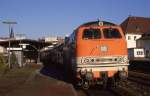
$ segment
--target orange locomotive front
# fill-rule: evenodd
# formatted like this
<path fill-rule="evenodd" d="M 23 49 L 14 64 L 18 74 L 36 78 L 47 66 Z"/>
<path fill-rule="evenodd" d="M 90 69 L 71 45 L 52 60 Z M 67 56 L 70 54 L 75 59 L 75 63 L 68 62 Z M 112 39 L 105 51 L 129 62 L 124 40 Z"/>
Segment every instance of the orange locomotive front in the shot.
<path fill-rule="evenodd" d="M 82 25 L 78 28 L 76 30 L 70 37 L 69 40 L 72 47 L 72 50 L 74 50 L 73 55 L 72 53 L 70 57 L 71 59 L 72 69 L 74 72 L 76 76 L 75 76 L 78 83 L 78 85 L 82 86 L 84 88 L 88 88 L 91 84 L 96 83 L 103 81 L 102 82 L 105 88 L 107 86 L 108 82 L 112 82 L 110 83 L 113 84 L 118 80 L 122 80 L 128 76 L 128 67 L 127 50 L 126 41 L 123 33 L 120 27 L 120 26 L 113 24 L 109 22 L 99 21 L 95 21 L 97 22 L 90 22 Z"/>

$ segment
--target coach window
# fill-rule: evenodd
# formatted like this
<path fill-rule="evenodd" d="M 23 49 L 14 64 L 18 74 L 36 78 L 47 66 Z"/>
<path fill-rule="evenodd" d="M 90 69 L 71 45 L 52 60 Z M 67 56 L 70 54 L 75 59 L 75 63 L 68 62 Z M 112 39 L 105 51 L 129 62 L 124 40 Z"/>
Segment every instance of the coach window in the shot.
<path fill-rule="evenodd" d="M 111 39 L 116 38 L 121 38 L 121 35 L 118 29 L 108 28 L 110 29 L 103 29 L 104 37 L 109 39 L 113 38 Z"/>
<path fill-rule="evenodd" d="M 83 32 L 83 37 L 82 35 L 83 39 L 100 39 L 101 37 L 101 33 L 99 29 L 85 29 Z"/>

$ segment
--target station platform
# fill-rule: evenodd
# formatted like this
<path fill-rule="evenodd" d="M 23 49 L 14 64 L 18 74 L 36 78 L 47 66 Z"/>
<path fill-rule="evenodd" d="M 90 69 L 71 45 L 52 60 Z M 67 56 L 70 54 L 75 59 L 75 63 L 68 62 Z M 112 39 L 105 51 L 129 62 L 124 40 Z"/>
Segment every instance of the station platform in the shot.
<path fill-rule="evenodd" d="M 13 90 L 6 90 L 8 91 L 7 94 L 4 94 L 2 95 L 0 90 L 0 94 L 3 96 L 77 96 L 77 94 L 75 90 L 72 85 L 62 81 L 55 79 L 51 77 L 46 76 L 40 73 L 39 70 L 36 70 L 30 74 L 31 75 L 27 77 L 24 83 L 20 83 L 19 87 L 13 88 Z M 17 78 L 19 78 L 18 76 Z M 1 81 L 0 83 L 2 83 Z"/>
<path fill-rule="evenodd" d="M 55 80 L 49 77 L 44 76 L 40 74 L 36 74 L 36 75 L 33 76 L 35 77 L 31 77 L 25 82 L 27 83 L 18 89 L 10 93 L 11 94 L 7 96 L 76 96 L 76 93 L 72 85 L 70 84 L 68 84 L 64 82 Z"/>

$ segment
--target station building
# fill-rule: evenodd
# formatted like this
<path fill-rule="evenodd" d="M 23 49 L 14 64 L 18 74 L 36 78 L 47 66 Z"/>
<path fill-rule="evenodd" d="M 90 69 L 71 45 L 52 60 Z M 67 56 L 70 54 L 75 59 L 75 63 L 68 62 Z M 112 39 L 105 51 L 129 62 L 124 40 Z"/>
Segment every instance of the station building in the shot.
<path fill-rule="evenodd" d="M 51 45 L 47 46 L 42 49 L 42 51 L 45 51 L 51 49 L 55 46 L 63 43 L 64 42 L 64 38 L 63 37 L 55 36 L 49 36 L 48 37 L 44 37 L 38 41 L 41 41 L 47 43 L 51 43 Z"/>

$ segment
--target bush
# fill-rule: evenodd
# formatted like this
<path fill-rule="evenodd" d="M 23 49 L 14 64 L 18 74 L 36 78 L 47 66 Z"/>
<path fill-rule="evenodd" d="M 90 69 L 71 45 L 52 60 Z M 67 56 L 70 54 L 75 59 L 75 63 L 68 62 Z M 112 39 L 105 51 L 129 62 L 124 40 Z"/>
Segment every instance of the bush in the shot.
<path fill-rule="evenodd" d="M 4 54 L 0 54 L 0 68 L 4 66 L 5 64 L 6 66 L 6 58 L 2 55 Z"/>
<path fill-rule="evenodd" d="M 4 54 L 0 54 L 0 71 L 4 70 L 7 66 L 6 62 L 6 58 L 2 55 Z"/>

